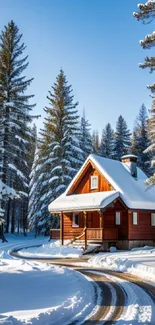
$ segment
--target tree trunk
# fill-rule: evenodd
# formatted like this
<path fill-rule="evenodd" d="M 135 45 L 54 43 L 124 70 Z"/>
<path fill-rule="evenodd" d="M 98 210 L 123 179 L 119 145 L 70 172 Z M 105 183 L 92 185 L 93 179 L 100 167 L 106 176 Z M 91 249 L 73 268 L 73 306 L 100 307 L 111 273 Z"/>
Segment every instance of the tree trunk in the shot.
<path fill-rule="evenodd" d="M 11 226 L 11 233 L 14 233 L 15 231 L 15 201 L 13 198 L 12 203 L 12 211 Z"/>
<path fill-rule="evenodd" d="M 6 227 L 6 233 L 9 233 L 10 217 L 10 207 L 11 199 L 9 198 L 7 205 L 7 214 Z"/>

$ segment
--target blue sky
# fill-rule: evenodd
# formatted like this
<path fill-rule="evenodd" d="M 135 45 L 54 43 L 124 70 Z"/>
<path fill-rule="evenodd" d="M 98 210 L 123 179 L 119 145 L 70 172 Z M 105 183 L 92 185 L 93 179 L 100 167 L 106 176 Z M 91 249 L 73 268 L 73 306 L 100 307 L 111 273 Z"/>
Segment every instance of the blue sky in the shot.
<path fill-rule="evenodd" d="M 151 54 L 151 51 L 143 50 L 139 44 L 139 40 L 144 38 L 145 35 L 152 32 L 153 28 L 151 24 L 144 25 L 133 18 L 133 11 L 136 11 L 139 0 L 43 0 L 0 0 L 0 31 L 11 19 L 14 20 L 23 36 L 23 40 L 27 47 L 26 52 L 29 56 L 29 66 L 26 72 L 27 77 L 34 77 L 34 81 L 29 88 L 29 93 L 35 94 L 35 101 L 37 105 L 33 113 L 42 115 L 42 117 L 37 123 L 38 127 L 42 126 L 44 113 L 42 108 L 48 105 L 48 101 L 46 97 L 58 74 L 62 67 L 67 77 L 68 82 L 72 85 L 75 100 L 79 101 L 79 113 L 81 116 L 84 109 L 93 129 L 97 129 L 100 132 L 109 121 L 114 129 L 115 127 L 117 118 L 121 113 L 127 122 L 129 128 L 133 129 L 133 123 L 142 103 L 149 109 L 151 105 L 150 93 L 145 86 L 153 82 L 153 75 L 148 70 L 144 71 L 138 67 L 138 63 L 144 61 L 144 57 Z"/>

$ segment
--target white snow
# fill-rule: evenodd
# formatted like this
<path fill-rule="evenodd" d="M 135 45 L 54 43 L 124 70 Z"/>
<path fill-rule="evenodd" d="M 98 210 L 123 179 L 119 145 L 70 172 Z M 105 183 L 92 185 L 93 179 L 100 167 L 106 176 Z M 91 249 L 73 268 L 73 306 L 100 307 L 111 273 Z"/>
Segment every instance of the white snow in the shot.
<path fill-rule="evenodd" d="M 9 163 L 8 166 L 9 167 L 17 172 L 17 175 L 24 179 L 26 179 L 26 178 L 22 172 L 16 168 L 13 164 Z"/>
<path fill-rule="evenodd" d="M 117 250 L 110 253 L 100 253 L 90 258 L 88 262 L 90 266 L 97 267 L 103 267 L 103 268 L 117 271 L 122 272 L 128 272 L 134 274 L 136 274 L 148 280 L 155 280 L 155 247 L 146 246 L 142 248 L 135 248 L 130 251 L 117 251 Z"/>
<path fill-rule="evenodd" d="M 146 175 L 137 166 L 137 178 L 132 177 L 131 175 L 129 166 L 125 163 L 124 163 L 111 159 L 104 158 L 93 154 L 89 155 L 89 156 L 64 193 L 49 205 L 49 212 L 68 211 L 72 211 L 73 209 L 77 209 L 81 207 L 82 209 L 95 208 L 100 208 L 105 206 L 112 202 L 104 202 L 104 200 L 108 198 L 108 195 L 111 200 L 110 196 L 115 194 L 117 196 L 114 199 L 119 196 L 130 209 L 136 209 L 155 210 L 155 188 L 148 188 L 145 183 L 147 179 Z M 113 187 L 115 191 L 103 192 L 90 193 L 86 194 L 66 195 L 79 176 L 89 161 L 91 161 L 93 164 L 108 181 Z M 94 198 L 94 202 L 92 204 L 91 199 Z M 101 194 L 102 196 L 102 206 L 101 203 Z M 87 198 L 90 197 L 90 200 Z"/>
<path fill-rule="evenodd" d="M 67 268 L 54 266 L 43 263 L 34 263 L 21 260 L 11 259 L 0 259 L 1 298 L 0 305 L 0 324 L 5 324 L 23 325 L 28 323 L 33 325 L 58 324 L 64 324 L 72 318 L 83 311 L 85 315 L 90 312 L 93 307 L 93 303 L 92 299 L 93 295 L 93 287 L 90 282 L 85 279 L 85 277 L 78 273 Z"/>
<path fill-rule="evenodd" d="M 42 243 L 46 244 L 48 239 L 43 237 L 36 239 L 33 237 L 24 238 L 20 236 L 6 236 L 8 240 L 8 243 L 0 243 L 0 325 L 27 325 L 25 324 L 38 325 L 52 324 L 63 325 L 68 324 L 70 319 L 74 321 L 87 318 L 88 314 L 92 313 L 94 306 L 94 289 L 92 283 L 87 278 L 75 271 L 63 267 L 53 266 L 47 263 L 32 262 L 14 258 L 8 254 L 10 249 L 33 245 Z"/>
<path fill-rule="evenodd" d="M 98 208 L 99 209 L 103 208 L 109 204 L 115 199 L 119 197 L 119 193 L 115 191 L 108 191 L 104 192 L 100 192 L 88 193 L 71 195 L 67 195 L 64 193 L 51 203 L 48 207 L 50 212 L 55 212 L 59 211 L 61 206 L 62 211 L 73 211 L 78 210 L 78 211 Z"/>
<path fill-rule="evenodd" d="M 50 249 L 50 246 L 54 248 L 60 248 L 60 241 L 47 245 L 47 238 L 42 237 L 35 239 L 29 236 L 26 238 L 7 235 L 8 243 L 0 244 L 0 325 L 44 325 L 48 324 L 53 325 L 66 325 L 72 322 L 79 323 L 83 318 L 87 319 L 88 315 L 93 314 L 96 310 L 94 307 L 94 292 L 92 283 L 86 278 L 77 272 L 63 267 L 53 266 L 47 263 L 32 262 L 14 258 L 9 255 L 9 250 L 15 248 L 27 246 L 43 244 L 44 251 Z M 143 290 L 135 284 L 104 273 L 104 276 L 108 278 L 107 284 L 110 288 L 112 295 L 112 304 L 104 322 L 111 318 L 111 313 L 117 304 L 117 299 L 115 289 L 112 284 L 114 280 L 123 289 L 125 296 L 125 308 L 119 319 L 114 323 L 117 325 L 134 325 L 145 324 L 155 325 L 155 311 L 153 299 Z M 137 248 L 130 251 L 117 251 L 114 246 L 111 253 L 101 253 L 90 258 L 88 266 L 99 266 L 120 271 L 129 271 L 145 277 L 145 280 L 155 279 L 155 272 L 150 273 L 153 267 L 155 271 L 155 248 L 146 246 L 143 248 Z M 141 264 L 142 270 L 137 266 Z M 100 297 L 97 304 L 100 305 Z M 143 269 L 147 266 L 147 270 Z M 101 293 L 98 291 L 99 297 Z"/>
<path fill-rule="evenodd" d="M 60 258 L 64 257 L 77 258 L 81 256 L 83 252 L 83 249 L 79 247 L 80 248 L 76 248 L 73 246 L 66 246 L 68 245 L 61 246 L 61 242 L 58 240 L 59 241 L 52 242 L 48 244 L 44 244 L 39 247 L 32 247 L 25 249 L 21 249 L 19 252 L 20 255 L 27 257 L 43 257 Z"/>
<path fill-rule="evenodd" d="M 3 195 L 7 195 L 13 198 L 14 197 L 18 197 L 17 193 L 16 192 L 13 188 L 10 187 L 5 184 L 0 180 L 0 199 Z"/>

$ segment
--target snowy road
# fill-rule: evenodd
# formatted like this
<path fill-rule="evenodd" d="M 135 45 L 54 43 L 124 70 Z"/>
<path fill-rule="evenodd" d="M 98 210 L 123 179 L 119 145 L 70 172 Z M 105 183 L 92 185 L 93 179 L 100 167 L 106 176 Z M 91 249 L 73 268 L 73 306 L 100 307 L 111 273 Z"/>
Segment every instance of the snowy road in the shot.
<path fill-rule="evenodd" d="M 96 308 L 93 309 L 93 313 L 90 312 L 89 319 L 86 320 L 84 313 L 80 313 L 76 319 L 66 323 L 71 325 L 75 324 L 96 325 L 94 324 L 115 325 L 155 325 L 155 285 L 153 282 L 147 283 L 142 279 L 134 275 L 131 275 L 127 273 L 120 273 L 110 270 L 106 270 L 102 268 L 92 267 L 88 264 L 86 259 L 81 258 L 75 259 L 64 259 L 48 260 L 48 265 L 50 264 L 57 266 L 66 266 L 86 276 L 96 283 L 99 290 L 96 290 L 95 300 Z M 20 242 L 12 244 L 6 244 L 5 249 L 6 253 L 16 247 L 16 249 L 26 246 L 32 246 L 36 243 L 35 239 L 28 242 Z M 55 321 L 47 324 L 60 324 L 55 317 Z M 41 238 L 40 244 L 44 241 Z M 47 260 L 41 261 L 47 263 Z M 84 298 L 87 299 L 88 295 Z M 0 323 L 1 325 L 1 318 Z"/>
<path fill-rule="evenodd" d="M 85 321 L 80 320 L 81 324 L 90 325 L 98 324 L 111 325 L 155 325 L 155 285 L 152 283 L 147 283 L 138 277 L 124 273 L 120 273 L 112 271 L 94 268 L 88 268 L 88 266 L 81 258 L 81 267 L 77 267 L 80 263 L 79 259 L 74 261 L 64 260 L 51 261 L 51 263 L 62 265 L 67 265 L 67 266 L 75 269 L 91 278 L 100 287 L 101 291 L 101 300 L 96 313 L 89 318 L 89 320 Z M 79 323 L 74 323 L 70 323 L 70 325 Z"/>

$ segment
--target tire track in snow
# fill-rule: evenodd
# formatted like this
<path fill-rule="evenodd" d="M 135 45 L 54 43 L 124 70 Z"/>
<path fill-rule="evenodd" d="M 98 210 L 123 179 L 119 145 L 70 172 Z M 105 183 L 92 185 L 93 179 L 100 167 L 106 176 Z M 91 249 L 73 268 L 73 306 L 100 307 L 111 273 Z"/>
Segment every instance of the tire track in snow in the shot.
<path fill-rule="evenodd" d="M 40 261 L 53 264 L 65 266 L 72 268 L 90 277 L 94 281 L 95 281 L 98 285 L 100 281 L 100 287 L 103 293 L 102 296 L 102 301 L 95 314 L 89 315 L 89 319 L 82 320 L 78 321 L 70 322 L 70 325 L 77 324 L 93 325 L 97 324 L 112 325 L 125 325 L 129 324 L 136 325 L 134 324 L 147 325 L 155 325 L 155 287 L 152 285 L 145 282 L 137 276 L 131 275 L 124 273 L 120 273 L 113 271 L 109 270 L 105 270 L 98 268 L 78 267 L 75 261 L 67 259 L 56 260 L 50 259 L 44 261 L 39 258 Z M 114 296 L 114 289 L 117 297 L 116 303 L 111 297 Z M 80 262 L 79 258 L 76 262 Z M 106 297 L 106 301 L 105 303 L 104 297 Z M 110 293 L 113 292 L 113 295 Z"/>
<path fill-rule="evenodd" d="M 105 281 L 109 280 L 114 287 L 119 286 L 124 292 L 126 297 L 124 301 L 124 306 L 117 306 L 118 302 L 122 301 L 117 289 L 116 292 L 117 296 L 116 309 L 112 310 L 107 313 L 107 317 L 109 320 L 102 318 L 104 320 L 98 324 L 112 325 L 117 324 L 130 324 L 135 325 L 133 324 L 154 325 L 155 323 L 155 287 L 154 287 L 147 283 L 143 282 L 139 279 L 129 276 L 131 275 L 121 274 L 116 272 L 94 269 L 96 270 L 89 270 L 90 273 L 100 274 L 103 278 L 106 277 Z"/>

